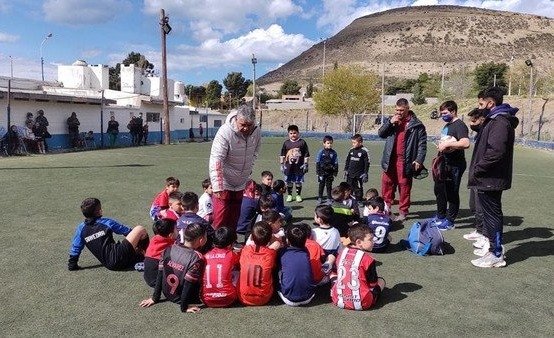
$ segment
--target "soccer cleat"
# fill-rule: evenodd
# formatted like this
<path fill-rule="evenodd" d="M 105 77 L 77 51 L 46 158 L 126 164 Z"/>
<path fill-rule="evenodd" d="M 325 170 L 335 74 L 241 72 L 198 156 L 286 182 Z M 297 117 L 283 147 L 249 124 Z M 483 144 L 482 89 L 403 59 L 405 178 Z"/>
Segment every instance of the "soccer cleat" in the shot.
<path fill-rule="evenodd" d="M 439 230 L 444 231 L 450 230 L 454 228 L 455 226 L 453 222 L 445 218 L 444 219 L 436 218 L 435 219 L 435 224 Z"/>
<path fill-rule="evenodd" d="M 474 266 L 484 268 L 498 267 L 502 267 L 506 266 L 506 262 L 504 259 L 503 254 L 501 257 L 497 257 L 491 252 L 489 252 L 480 258 L 472 260 L 471 262 Z"/>
<path fill-rule="evenodd" d="M 472 241 L 476 241 L 484 237 L 483 235 L 477 232 L 477 230 L 475 230 L 470 233 L 462 235 L 464 239 Z"/>
<path fill-rule="evenodd" d="M 292 202 L 293 200 L 293 196 L 292 195 L 288 195 L 286 199 L 286 202 Z"/>
<path fill-rule="evenodd" d="M 332 270 L 333 266 L 328 262 L 322 264 L 322 272 L 326 275 L 330 274 Z"/>
<path fill-rule="evenodd" d="M 487 237 L 483 236 L 483 237 L 474 242 L 473 245 L 474 248 L 478 248 L 479 249 L 489 245 L 489 241 Z"/>
<path fill-rule="evenodd" d="M 295 198 L 296 202 L 302 202 L 303 200 L 301 196 L 300 195 L 296 195 L 296 200 Z"/>

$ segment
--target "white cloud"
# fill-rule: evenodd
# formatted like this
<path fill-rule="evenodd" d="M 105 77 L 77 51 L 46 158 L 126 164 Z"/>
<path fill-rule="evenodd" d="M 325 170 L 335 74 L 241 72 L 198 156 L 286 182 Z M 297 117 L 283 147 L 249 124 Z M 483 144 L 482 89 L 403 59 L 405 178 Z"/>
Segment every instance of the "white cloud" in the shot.
<path fill-rule="evenodd" d="M 0 53 L 0 76 L 11 76 L 10 61 L 13 67 L 13 73 L 14 77 L 40 80 L 41 76 L 41 70 L 40 59 L 31 59 L 19 57 L 14 57 L 10 60 L 10 56 L 5 54 Z M 53 81 L 57 80 L 57 65 L 54 64 L 45 60 L 44 67 L 45 80 L 49 81 Z"/>
<path fill-rule="evenodd" d="M 168 57 L 169 67 L 176 70 L 186 70 L 201 67 L 216 67 L 234 65 L 249 63 L 253 52 L 260 62 L 270 62 L 274 63 L 285 62 L 296 56 L 314 44 L 314 42 L 299 34 L 286 34 L 281 26 L 274 24 L 265 29 L 255 29 L 242 36 L 225 41 L 221 41 L 217 39 L 206 40 L 198 46 L 182 45 L 178 47 L 178 52 L 174 56 Z"/>
<path fill-rule="evenodd" d="M 302 15 L 303 9 L 290 0 L 175 0 L 144 0 L 144 12 L 153 15 L 159 15 L 161 7 L 165 9 L 166 15 L 170 17 L 170 21 L 175 18 L 191 21 L 192 36 L 201 41 L 205 38 L 221 38 L 227 34 L 233 34 L 244 30 L 267 25 L 273 23 L 277 20 L 286 18 L 292 15 Z"/>
<path fill-rule="evenodd" d="M 0 32 L 0 43 L 10 43 L 19 40 L 19 36 Z"/>
<path fill-rule="evenodd" d="M 91 49 L 83 50 L 81 53 L 81 57 L 85 59 L 88 59 L 93 58 L 103 53 L 102 52 L 100 49 L 93 49 L 95 48 Z"/>
<path fill-rule="evenodd" d="M 107 22 L 113 20 L 119 12 L 130 10 L 132 6 L 128 0 L 46 0 L 42 6 L 45 16 L 46 21 L 72 25 L 81 25 L 101 23 Z"/>

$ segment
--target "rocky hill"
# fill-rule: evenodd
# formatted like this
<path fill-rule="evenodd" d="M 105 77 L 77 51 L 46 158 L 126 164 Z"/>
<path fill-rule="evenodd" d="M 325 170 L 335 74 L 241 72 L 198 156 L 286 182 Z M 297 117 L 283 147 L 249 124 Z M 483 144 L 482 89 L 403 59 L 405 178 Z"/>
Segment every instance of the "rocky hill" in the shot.
<path fill-rule="evenodd" d="M 530 57 L 536 65 L 550 65 L 554 59 L 554 19 L 540 16 L 456 6 L 425 6 L 399 8 L 362 17 L 355 20 L 348 26 L 326 41 L 325 67 L 330 70 L 336 61 L 339 65 L 357 65 L 377 72 L 384 63 L 388 76 L 407 77 L 417 77 L 421 72 L 440 73 L 444 64 L 445 72 L 465 67 L 473 68 L 477 64 L 490 61 L 511 63 L 522 62 Z M 311 77 L 315 82 L 320 81 L 322 74 L 323 50 L 323 42 L 320 42 L 279 68 L 266 74 L 257 80 L 259 84 L 269 86 L 290 78 L 305 84 Z"/>

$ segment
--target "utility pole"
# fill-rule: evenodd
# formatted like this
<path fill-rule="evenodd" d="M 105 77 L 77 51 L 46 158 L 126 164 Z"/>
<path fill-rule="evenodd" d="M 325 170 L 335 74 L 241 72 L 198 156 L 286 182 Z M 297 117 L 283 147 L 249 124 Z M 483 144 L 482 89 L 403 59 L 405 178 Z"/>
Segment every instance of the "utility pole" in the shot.
<path fill-rule="evenodd" d="M 326 44 L 327 38 L 323 39 L 323 55 L 322 72 L 322 83 L 325 76 L 325 71 L 326 53 Z"/>
<path fill-rule="evenodd" d="M 526 122 L 529 124 L 529 136 L 532 136 L 530 135 L 532 128 L 531 118 L 532 110 L 532 104 L 533 84 L 533 72 L 534 66 L 531 60 L 529 59 L 525 61 L 525 62 L 528 67 L 530 67 L 529 91 L 528 98 L 528 102 L 529 108 L 527 120 Z M 523 136 L 524 131 L 523 130 L 523 124 L 522 122 L 521 136 Z"/>
<path fill-rule="evenodd" d="M 101 134 L 101 149 L 105 148 L 104 147 L 104 128 L 103 130 L 104 122 L 104 116 L 103 112 L 104 104 L 104 89 L 102 89 L 101 92 L 101 104 L 100 109 L 101 107 L 100 114 L 100 122 L 101 126 L 100 130 Z"/>
<path fill-rule="evenodd" d="M 384 116 L 385 98 L 384 84 L 385 78 L 385 64 L 382 65 L 381 84 L 381 89 L 382 93 L 381 98 L 381 126 L 384 122 Z"/>
<path fill-rule="evenodd" d="M 441 93 L 445 92 L 444 91 L 444 86 L 445 72 L 445 68 L 446 62 L 443 62 L 442 67 L 441 85 Z"/>
<path fill-rule="evenodd" d="M 256 67 L 257 59 L 253 53 L 251 61 L 253 66 L 253 88 L 252 86 L 253 92 L 253 100 L 252 98 L 254 112 L 256 112 L 256 86 L 255 82 L 256 78 Z"/>
<path fill-rule="evenodd" d="M 160 20 L 162 45 L 162 85 L 163 107 L 163 118 L 164 140 L 165 145 L 170 145 L 170 126 L 167 87 L 167 70 L 166 47 L 166 37 L 172 29 L 169 23 L 169 18 L 165 14 L 165 10 L 161 8 L 160 13 Z"/>
<path fill-rule="evenodd" d="M 52 33 L 49 33 L 44 39 L 41 44 L 40 49 L 41 67 L 41 73 L 42 81 L 44 81 L 44 69 L 43 65 L 44 65 L 43 51 L 43 47 L 47 40 L 51 37 L 52 37 Z"/>

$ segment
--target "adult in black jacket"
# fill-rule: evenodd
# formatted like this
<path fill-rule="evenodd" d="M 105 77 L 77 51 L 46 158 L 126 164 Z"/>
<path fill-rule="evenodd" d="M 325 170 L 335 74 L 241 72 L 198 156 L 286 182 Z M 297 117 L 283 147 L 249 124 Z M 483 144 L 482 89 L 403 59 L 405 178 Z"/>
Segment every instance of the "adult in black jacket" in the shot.
<path fill-rule="evenodd" d="M 409 104 L 407 100 L 402 98 L 397 101 L 394 115 L 384 121 L 377 134 L 386 140 L 381 163 L 383 171 L 382 178 L 382 194 L 386 204 L 386 210 L 390 212 L 391 207 L 397 187 L 400 189 L 400 197 L 399 214 L 396 220 L 401 221 L 405 219 L 408 213 L 410 205 L 410 196 L 412 184 L 412 178 L 422 167 L 425 159 L 427 148 L 427 136 L 425 127 L 422 123 L 409 108 Z"/>
<path fill-rule="evenodd" d="M 475 254 L 484 256 L 478 259 L 472 260 L 472 264 L 479 267 L 501 267 L 506 265 L 503 255 L 502 239 L 503 229 L 503 217 L 501 201 L 502 192 L 511 188 L 513 165 L 513 154 L 515 135 L 515 129 L 520 121 L 515 116 L 519 108 L 513 108 L 508 104 L 503 104 L 503 90 L 497 87 L 493 87 L 479 94 L 479 109 L 490 109 L 483 123 L 476 139 L 473 155 L 469 169 L 468 187 L 476 189 L 483 213 L 483 220 L 484 232 L 488 239 L 481 251 L 476 250 Z"/>

